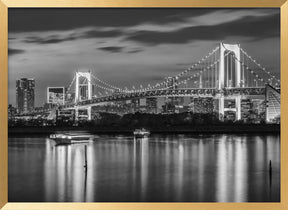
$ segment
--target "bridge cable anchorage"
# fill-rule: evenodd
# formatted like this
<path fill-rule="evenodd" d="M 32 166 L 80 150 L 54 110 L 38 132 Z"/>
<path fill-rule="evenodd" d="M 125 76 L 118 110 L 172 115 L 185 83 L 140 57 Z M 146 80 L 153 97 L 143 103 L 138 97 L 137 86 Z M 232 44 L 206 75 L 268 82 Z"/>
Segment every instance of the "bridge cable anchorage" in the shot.
<path fill-rule="evenodd" d="M 254 63 L 259 67 L 266 73 L 272 78 L 270 79 L 273 79 L 280 83 L 280 79 L 278 79 L 274 76 L 276 75 L 272 75 L 271 72 L 267 71 L 265 67 L 264 67 L 254 59 L 250 56 L 249 56 L 247 52 L 246 52 L 241 48 L 239 49 Z"/>
<path fill-rule="evenodd" d="M 201 64 L 215 53 L 216 53 L 218 49 L 219 51 L 219 46 L 218 46 L 213 50 L 209 53 L 209 54 L 205 56 L 196 63 L 191 66 L 182 72 L 178 74 L 175 76 L 173 77 L 180 77 L 195 69 L 195 67 L 199 66 Z M 141 88 L 138 90 L 135 91 L 137 92 L 142 92 L 144 91 L 157 89 L 157 88 L 168 84 L 168 82 L 166 81 L 162 81 L 164 82 L 158 83 L 155 85 L 145 88 Z"/>
<path fill-rule="evenodd" d="M 176 83 L 171 86 L 160 89 L 161 90 L 165 90 L 173 87 L 174 86 L 175 86 L 183 84 L 188 81 L 203 74 L 204 73 L 208 70 L 211 70 L 212 68 L 213 67 L 221 60 L 219 59 L 213 63 L 206 68 L 204 68 L 200 71 L 192 75 L 186 79 Z M 227 51 L 229 52 L 225 54 L 224 57 L 224 58 L 230 54 L 231 52 L 232 51 Z"/>

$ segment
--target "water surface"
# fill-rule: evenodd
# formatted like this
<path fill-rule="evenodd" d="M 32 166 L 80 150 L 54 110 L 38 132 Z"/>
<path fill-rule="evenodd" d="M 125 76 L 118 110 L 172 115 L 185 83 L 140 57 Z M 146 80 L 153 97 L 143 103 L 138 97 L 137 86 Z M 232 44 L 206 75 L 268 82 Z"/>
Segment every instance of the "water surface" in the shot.
<path fill-rule="evenodd" d="M 86 144 L 56 145 L 54 141 L 44 137 L 9 137 L 8 148 L 8 202 L 97 202 L 105 201 L 109 202 L 116 201 L 171 202 L 175 201 L 184 202 L 280 202 L 280 135 L 222 135 L 152 135 L 148 139 L 134 140 L 132 136 L 116 135 L 102 135 L 96 136 L 94 141 Z M 86 172 L 84 168 L 85 158 L 84 146 L 87 145 L 87 156 L 88 168 Z M 272 176 L 269 175 L 269 163 L 270 159 L 272 163 Z"/>

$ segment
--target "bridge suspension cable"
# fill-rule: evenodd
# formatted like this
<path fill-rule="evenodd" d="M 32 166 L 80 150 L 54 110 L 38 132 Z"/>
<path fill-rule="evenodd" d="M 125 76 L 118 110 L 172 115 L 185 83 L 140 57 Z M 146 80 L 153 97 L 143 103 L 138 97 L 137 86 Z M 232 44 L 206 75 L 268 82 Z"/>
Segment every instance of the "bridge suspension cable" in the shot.
<path fill-rule="evenodd" d="M 106 86 L 102 86 L 96 83 L 97 82 L 90 81 L 92 85 L 93 84 L 95 86 L 104 90 L 114 92 L 115 90 L 115 89 L 104 87 Z M 92 75 L 92 74 L 91 73 L 91 75 Z"/>
<path fill-rule="evenodd" d="M 93 78 L 102 83 L 102 84 L 107 86 L 111 89 L 117 90 L 121 90 L 121 88 L 114 86 L 104 81 L 99 79 L 99 78 L 92 74 L 91 74 Z"/>
<path fill-rule="evenodd" d="M 172 86 L 167 87 L 160 89 L 163 90 L 168 89 L 174 86 L 180 85 L 185 83 L 192 79 L 201 75 L 207 71 L 212 69 L 212 67 L 214 67 L 220 60 L 219 58 L 218 60 L 214 62 L 210 65 L 209 65 L 198 72 L 190 76 L 186 79 L 176 83 Z M 224 57 L 228 56 L 231 52 L 232 51 L 227 51 L 229 52 L 225 54 Z M 146 91 L 145 88 L 144 91 Z"/>
<path fill-rule="evenodd" d="M 264 71 L 264 72 L 270 76 L 270 79 L 274 79 L 276 81 L 280 84 L 280 79 L 277 79 L 274 74 L 273 76 L 270 71 L 267 71 L 265 67 L 264 67 L 249 55 L 248 54 L 248 53 L 241 48 L 240 49 L 244 54 L 245 55 L 255 64 L 259 67 L 260 67 L 260 69 Z"/>
<path fill-rule="evenodd" d="M 261 82 L 265 82 L 263 78 L 259 76 L 256 72 L 249 68 L 249 66 L 244 63 L 246 62 L 243 62 L 237 58 L 237 57 L 233 55 L 232 57 L 244 67 L 244 69 L 246 69 L 251 74 L 254 76 L 255 76 L 256 80 L 260 81 Z M 250 74 L 246 74 L 246 75 L 249 81 L 248 75 Z M 254 80 L 255 82 L 255 79 Z"/>
<path fill-rule="evenodd" d="M 173 77 L 178 77 L 178 78 L 183 76 L 189 72 L 193 70 L 200 65 L 215 53 L 219 50 L 219 46 L 218 46 L 207 55 L 201 58 L 198 62 L 193 64 L 193 65 L 189 67 L 185 70 Z M 152 86 L 144 88 L 141 88 L 137 90 L 132 90 L 135 92 L 151 90 L 156 89 L 164 89 L 162 88 L 158 88 L 160 87 L 168 84 L 167 80 L 162 82 L 158 83 Z M 163 88 L 166 89 L 170 87 L 168 87 Z"/>
<path fill-rule="evenodd" d="M 73 84 L 76 78 L 75 73 L 74 76 L 69 86 L 68 87 L 67 92 L 69 92 L 70 91 Z"/>

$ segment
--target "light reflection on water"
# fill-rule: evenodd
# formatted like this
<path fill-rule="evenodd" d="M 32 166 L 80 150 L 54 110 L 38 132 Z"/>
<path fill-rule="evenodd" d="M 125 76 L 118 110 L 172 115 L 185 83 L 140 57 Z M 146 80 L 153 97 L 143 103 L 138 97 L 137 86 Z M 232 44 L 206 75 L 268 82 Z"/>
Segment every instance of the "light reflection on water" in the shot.
<path fill-rule="evenodd" d="M 183 135 L 153 135 L 147 139 L 135 140 L 130 136 L 114 136 L 104 135 L 96 137 L 95 141 L 87 144 L 87 156 L 88 168 L 86 173 L 84 167 L 84 144 L 77 144 L 62 146 L 57 146 L 54 141 L 43 137 L 32 138 L 9 138 L 8 147 L 8 196 L 9 202 L 25 201 L 30 202 L 37 201 L 58 202 L 70 201 L 77 202 L 116 201 L 168 201 L 217 202 L 246 202 L 250 201 L 261 202 L 280 202 L 280 135 L 206 135 L 201 136 Z M 271 182 L 269 176 L 269 163 L 271 159 L 273 170 Z"/>

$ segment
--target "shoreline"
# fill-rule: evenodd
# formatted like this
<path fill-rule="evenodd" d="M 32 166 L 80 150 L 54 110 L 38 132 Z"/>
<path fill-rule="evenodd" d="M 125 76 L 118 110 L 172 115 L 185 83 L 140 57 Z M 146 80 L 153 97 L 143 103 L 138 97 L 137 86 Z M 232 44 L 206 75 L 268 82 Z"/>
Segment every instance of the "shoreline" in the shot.
<path fill-rule="evenodd" d="M 205 125 L 183 126 L 177 126 L 161 128 L 148 128 L 152 134 L 208 134 L 233 133 L 237 134 L 241 133 L 243 134 L 258 133 L 280 133 L 280 124 L 243 124 L 237 125 L 233 124 L 227 125 Z M 132 134 L 135 128 L 115 127 L 54 127 L 8 127 L 8 136 L 28 134 L 31 135 L 38 135 L 40 134 L 47 135 L 59 132 L 78 131 L 83 131 L 88 132 L 94 134 Z"/>

